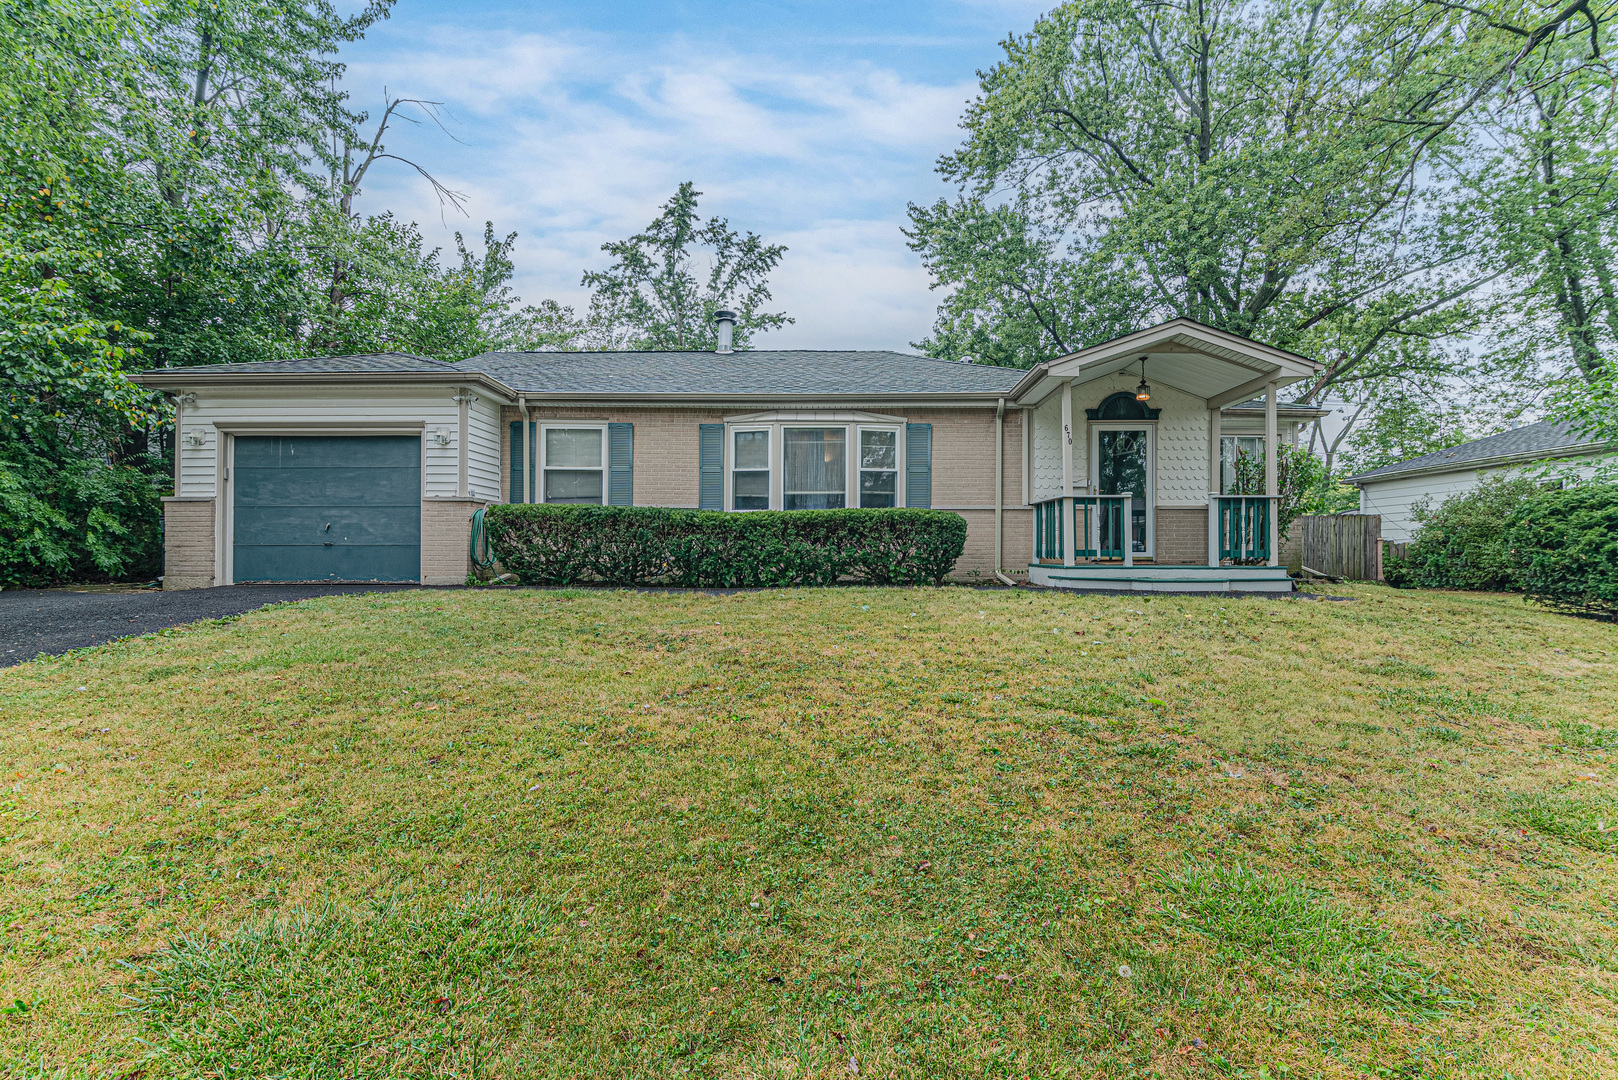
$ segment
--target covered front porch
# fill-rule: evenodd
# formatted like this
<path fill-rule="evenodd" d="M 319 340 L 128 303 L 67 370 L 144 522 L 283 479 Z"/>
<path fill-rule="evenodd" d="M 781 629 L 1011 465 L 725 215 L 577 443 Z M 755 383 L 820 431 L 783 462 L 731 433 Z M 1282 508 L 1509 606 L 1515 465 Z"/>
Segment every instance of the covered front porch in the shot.
<path fill-rule="evenodd" d="M 1278 449 L 1283 438 L 1292 440 L 1306 410 L 1280 406 L 1278 390 L 1319 370 L 1308 359 L 1186 320 L 1178 320 L 1044 364 L 1018 387 L 1019 404 L 1027 409 L 1026 500 L 1033 510 L 1033 542 L 1027 573 L 1029 583 L 1059 588 L 1141 592 L 1292 592 L 1293 583 L 1280 563 L 1277 511 L 1280 499 Z M 1262 485 L 1250 465 L 1262 463 Z M 1233 462 L 1246 461 L 1238 479 Z"/>

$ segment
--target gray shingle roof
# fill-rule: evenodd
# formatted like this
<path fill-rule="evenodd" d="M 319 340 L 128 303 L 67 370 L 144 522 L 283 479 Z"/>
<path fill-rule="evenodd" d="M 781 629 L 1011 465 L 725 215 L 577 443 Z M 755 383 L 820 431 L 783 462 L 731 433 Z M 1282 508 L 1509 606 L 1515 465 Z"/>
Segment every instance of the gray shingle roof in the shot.
<path fill-rule="evenodd" d="M 1393 464 L 1348 478 L 1355 482 L 1384 479 L 1404 473 L 1445 468 L 1463 469 L 1492 459 L 1539 456 L 1550 457 L 1557 451 L 1597 445 L 1600 441 L 1580 434 L 1569 423 L 1552 421 L 1529 425 Z"/>
<path fill-rule="evenodd" d="M 457 369 L 453 365 L 406 353 L 387 352 L 383 353 L 303 358 L 285 360 L 214 365 L 196 368 L 162 368 L 143 373 L 170 375 L 180 371 L 213 374 L 351 374 L 413 372 L 452 372 Z"/>
<path fill-rule="evenodd" d="M 959 363 L 888 351 L 752 350 L 723 354 L 711 352 L 490 352 L 461 361 L 456 367 L 484 372 L 522 393 L 619 394 L 810 395 L 960 393 L 1008 393 L 1027 373 L 1020 369 Z"/>

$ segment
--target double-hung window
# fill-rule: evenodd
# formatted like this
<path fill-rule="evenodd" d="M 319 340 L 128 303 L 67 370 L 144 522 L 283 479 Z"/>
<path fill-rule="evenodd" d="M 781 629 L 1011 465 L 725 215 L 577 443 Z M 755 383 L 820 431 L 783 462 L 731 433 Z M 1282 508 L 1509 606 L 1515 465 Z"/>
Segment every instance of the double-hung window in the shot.
<path fill-rule="evenodd" d="M 783 430 L 784 508 L 790 510 L 842 508 L 846 506 L 847 477 L 847 429 L 843 427 L 809 428 L 788 427 Z"/>
<path fill-rule="evenodd" d="M 543 502 L 550 503 L 599 505 L 604 503 L 605 480 L 604 469 L 604 429 L 600 427 L 545 426 L 542 430 L 541 446 L 543 486 Z"/>
<path fill-rule="evenodd" d="M 859 506 L 863 508 L 891 508 L 898 506 L 898 434 L 896 430 L 869 429 L 861 428 L 859 434 Z"/>
<path fill-rule="evenodd" d="M 1245 455 L 1262 466 L 1264 454 L 1264 435 L 1227 435 L 1221 437 L 1220 455 L 1221 465 L 1220 494 L 1231 494 L 1236 486 L 1238 460 Z"/>
<path fill-rule="evenodd" d="M 767 510 L 770 506 L 770 431 L 765 430 L 740 430 L 732 432 L 732 505 L 735 510 Z"/>

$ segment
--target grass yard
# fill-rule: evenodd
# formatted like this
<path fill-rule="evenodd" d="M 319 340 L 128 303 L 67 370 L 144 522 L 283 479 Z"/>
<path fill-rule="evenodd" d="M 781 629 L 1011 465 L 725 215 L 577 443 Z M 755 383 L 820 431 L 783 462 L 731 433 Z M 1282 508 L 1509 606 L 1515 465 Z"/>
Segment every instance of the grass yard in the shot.
<path fill-rule="evenodd" d="M 427 591 L 312 600 L 0 671 L 6 789 L 0 797 L 1 1071 L 12 1077 L 1189 1077 L 1589 1077 L 1618 1075 L 1618 627 L 1538 612 L 1516 598 L 1334 586 L 1349 602 L 1081 596 L 967 589 L 790 591 L 723 596 L 537 591 Z"/>

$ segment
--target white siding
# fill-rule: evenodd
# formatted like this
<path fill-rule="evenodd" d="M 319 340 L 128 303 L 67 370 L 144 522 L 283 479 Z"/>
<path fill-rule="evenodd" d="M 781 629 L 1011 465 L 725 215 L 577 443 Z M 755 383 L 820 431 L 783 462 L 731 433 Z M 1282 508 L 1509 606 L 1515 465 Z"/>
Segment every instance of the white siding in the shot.
<path fill-rule="evenodd" d="M 343 433 L 346 424 L 353 433 L 363 433 L 367 426 L 397 424 L 401 429 L 422 427 L 425 440 L 425 495 L 430 498 L 455 497 L 458 492 L 459 411 L 453 385 L 414 388 L 358 387 L 324 387 L 301 391 L 204 388 L 196 391 L 196 402 L 185 407 L 182 424 L 180 495 L 211 498 L 216 495 L 218 431 L 238 425 L 329 426 L 334 433 Z M 481 494 L 499 498 L 499 441 L 495 425 L 500 405 L 481 389 L 469 415 L 469 484 Z M 184 445 L 185 432 L 201 431 L 204 445 L 195 448 Z M 448 433 L 449 445 L 439 446 L 430 435 L 440 428 Z"/>
<path fill-rule="evenodd" d="M 479 498 L 497 502 L 502 501 L 501 471 L 500 402 L 491 400 L 487 391 L 480 390 L 475 392 L 479 400 L 469 408 L 469 446 L 468 477 L 469 491 Z"/>
<path fill-rule="evenodd" d="M 1208 422 L 1206 400 L 1170 386 L 1153 383 L 1151 406 L 1162 409 L 1157 422 L 1156 506 L 1204 508 L 1208 503 L 1209 481 Z M 1090 484 L 1087 462 L 1089 433 L 1084 410 L 1098 407 L 1112 392 L 1133 392 L 1139 380 L 1139 372 L 1122 372 L 1073 387 L 1076 435 L 1074 453 L 1075 485 Z M 1057 425 L 1061 422 L 1058 402 Z"/>
<path fill-rule="evenodd" d="M 1031 414 L 1033 437 L 1031 470 L 1032 476 L 1032 499 L 1037 502 L 1062 495 L 1061 428 L 1061 391 L 1050 394 Z"/>
<path fill-rule="evenodd" d="M 1480 470 L 1466 469 L 1408 477 L 1395 477 L 1363 484 L 1360 494 L 1360 512 L 1381 515 L 1381 535 L 1384 539 L 1403 542 L 1410 540 L 1418 527 L 1412 518 L 1412 507 L 1425 500 L 1430 508 L 1435 510 L 1450 498 L 1469 492 L 1476 487 L 1482 476 L 1512 472 L 1535 474 L 1548 467 L 1557 468 L 1556 463 L 1548 461 L 1510 467 Z M 1588 478 L 1599 466 L 1599 459 L 1590 458 L 1563 466 L 1559 470 Z"/>

